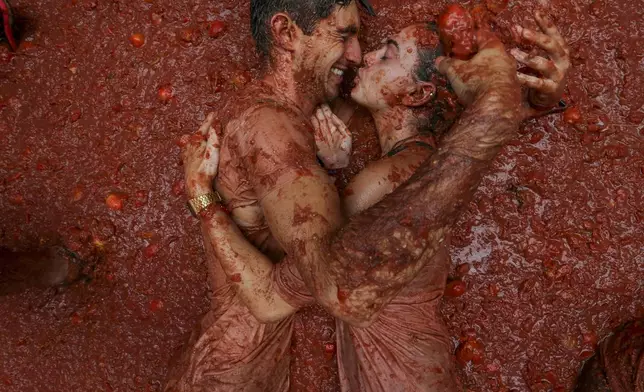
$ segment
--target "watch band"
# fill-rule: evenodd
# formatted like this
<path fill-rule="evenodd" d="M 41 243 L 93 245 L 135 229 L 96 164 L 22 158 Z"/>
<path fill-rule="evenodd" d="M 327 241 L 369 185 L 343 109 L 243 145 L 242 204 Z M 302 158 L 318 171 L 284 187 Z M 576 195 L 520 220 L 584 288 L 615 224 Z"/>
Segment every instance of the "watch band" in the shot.
<path fill-rule="evenodd" d="M 206 194 L 201 195 L 191 199 L 187 202 L 188 208 L 193 216 L 197 217 L 199 213 L 209 206 L 214 203 L 223 203 L 223 200 L 219 194 L 215 191 L 216 192 L 210 192 Z"/>

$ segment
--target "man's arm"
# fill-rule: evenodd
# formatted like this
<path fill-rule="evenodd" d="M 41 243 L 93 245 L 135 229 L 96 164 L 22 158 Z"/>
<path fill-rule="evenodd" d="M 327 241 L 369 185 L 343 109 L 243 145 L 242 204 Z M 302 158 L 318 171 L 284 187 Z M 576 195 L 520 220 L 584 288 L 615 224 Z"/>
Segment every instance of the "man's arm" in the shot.
<path fill-rule="evenodd" d="M 263 323 L 268 323 L 278 321 L 295 312 L 297 309 L 284 300 L 282 296 L 274 289 L 272 275 L 274 271 L 274 263 L 247 241 L 247 240 L 226 212 L 217 206 L 213 205 L 200 215 L 205 242 L 206 254 L 211 276 L 216 276 L 212 270 L 221 266 L 229 282 L 234 285 L 242 300 L 256 319 Z"/>
<path fill-rule="evenodd" d="M 199 213 L 204 242 L 210 284 L 213 289 L 221 287 L 228 281 L 232 284 L 240 295 L 243 302 L 260 322 L 270 322 L 279 320 L 297 310 L 283 300 L 281 296 L 272 288 L 274 267 L 272 261 L 256 249 L 243 235 L 221 206 L 215 203 Z M 181 140 L 182 158 L 186 179 L 186 191 L 189 200 L 212 192 L 212 181 L 218 171 L 220 142 L 216 130 L 212 126 L 214 119 L 214 113 L 210 113 L 198 131 L 192 135 L 185 135 Z"/>

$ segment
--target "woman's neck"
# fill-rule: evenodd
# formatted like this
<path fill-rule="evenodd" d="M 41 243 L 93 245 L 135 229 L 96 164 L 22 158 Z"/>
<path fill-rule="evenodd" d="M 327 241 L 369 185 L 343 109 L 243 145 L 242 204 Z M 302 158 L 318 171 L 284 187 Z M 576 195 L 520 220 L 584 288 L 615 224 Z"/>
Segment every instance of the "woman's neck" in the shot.
<path fill-rule="evenodd" d="M 409 108 L 402 106 L 397 106 L 389 109 L 370 112 L 374 119 L 382 153 L 385 154 L 392 150 L 395 145 L 401 141 L 418 135 L 418 131 L 413 113 Z"/>

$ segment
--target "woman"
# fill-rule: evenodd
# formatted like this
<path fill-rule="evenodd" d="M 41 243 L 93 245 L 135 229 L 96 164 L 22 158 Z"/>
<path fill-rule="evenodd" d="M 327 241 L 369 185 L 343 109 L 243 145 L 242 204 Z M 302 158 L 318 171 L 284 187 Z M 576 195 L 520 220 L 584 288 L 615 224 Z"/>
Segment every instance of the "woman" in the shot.
<path fill-rule="evenodd" d="M 216 288 L 214 306 L 202 323 L 202 330 L 195 335 L 178 371 L 169 383 L 167 390 L 281 391 L 288 388 L 288 351 L 292 329 L 292 315 L 297 309 L 291 299 L 288 303 L 274 287 L 290 285 L 293 293 L 307 293 L 295 267 L 283 262 L 275 264 L 247 242 L 222 208 L 210 208 L 203 220 L 208 247 L 222 264 L 209 266 L 212 282 Z M 343 203 L 348 216 L 370 207 L 408 179 L 417 167 L 432 154 L 433 138 L 421 132 L 435 95 L 438 76 L 435 66 L 439 44 L 437 33 L 426 25 L 413 25 L 393 36 L 383 47 L 365 56 L 365 65 L 359 72 L 351 97 L 370 111 L 375 120 L 383 158 L 367 166 L 348 186 Z M 375 322 L 364 328 L 350 327 L 339 321 L 337 327 L 337 343 L 342 387 L 343 391 L 447 391 L 456 389 L 447 332 L 439 316 L 438 309 L 449 267 L 446 241 L 441 251 L 383 308 Z M 548 52 L 552 60 L 528 56 L 518 50 L 513 53 L 518 60 L 542 73 L 543 78 L 519 77 L 525 84 L 536 89 L 530 96 L 537 99 L 541 106 L 558 102 L 569 63 L 565 44 L 554 26 L 538 14 L 535 19 L 544 33 L 537 33 L 519 28 L 519 34 Z M 217 138 L 209 117 L 195 141 L 187 143 L 184 153 L 185 172 L 200 171 L 211 178 L 215 176 L 218 158 Z M 344 126 L 327 108 L 321 108 L 313 120 L 320 158 L 324 161 L 341 161 Z M 294 278 L 286 282 L 276 280 L 276 269 L 287 269 Z M 445 71 L 460 64 L 453 60 L 442 59 L 438 67 Z M 302 294 L 299 302 L 301 306 L 312 304 L 312 297 Z"/>

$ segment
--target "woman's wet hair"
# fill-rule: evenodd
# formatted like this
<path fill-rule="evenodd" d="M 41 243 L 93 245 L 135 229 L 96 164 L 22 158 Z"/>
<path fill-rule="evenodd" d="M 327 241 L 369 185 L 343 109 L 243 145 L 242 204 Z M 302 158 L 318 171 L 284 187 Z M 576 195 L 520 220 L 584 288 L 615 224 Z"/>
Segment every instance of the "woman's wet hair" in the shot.
<path fill-rule="evenodd" d="M 443 46 L 438 38 L 438 29 L 435 22 L 429 22 L 424 27 L 436 35 L 436 44 L 423 46 L 423 43 L 417 43 L 417 47 L 419 60 L 415 73 L 415 77 L 420 81 L 433 83 L 437 89 L 444 89 L 451 92 L 451 89 L 445 77 L 438 72 L 435 63 L 436 59 L 444 54 Z M 455 116 L 449 112 L 453 110 L 446 102 L 439 100 L 434 99 L 424 107 L 417 109 L 418 130 L 422 134 L 433 134 L 440 136 L 449 129 L 455 120 Z"/>
<path fill-rule="evenodd" d="M 435 64 L 435 62 L 438 57 L 443 55 L 443 47 L 438 39 L 438 46 L 422 47 L 418 43 L 418 49 L 419 63 L 416 72 L 416 77 L 421 81 L 428 82 L 432 82 L 438 73 Z M 426 29 L 434 33 L 438 36 L 438 30 L 435 22 L 430 22 L 425 25 Z"/>
<path fill-rule="evenodd" d="M 270 20 L 276 13 L 283 12 L 287 13 L 297 25 L 305 34 L 310 35 L 314 30 L 320 21 L 330 16 L 336 6 L 345 7 L 352 3 L 355 0 L 251 0 L 250 10 L 251 18 L 251 30 L 258 52 L 265 56 L 269 57 L 273 42 L 270 31 Z M 366 9 L 369 14 L 374 15 L 374 11 L 368 0 L 358 0 L 360 4 Z"/>

